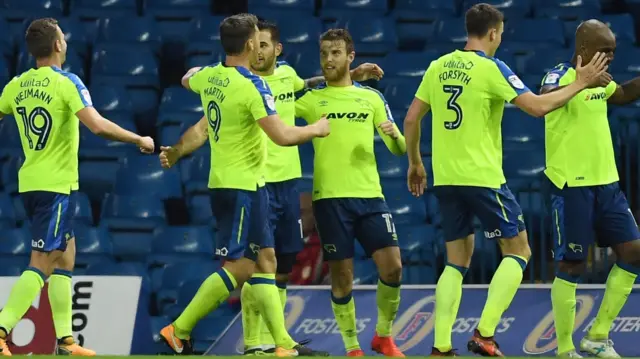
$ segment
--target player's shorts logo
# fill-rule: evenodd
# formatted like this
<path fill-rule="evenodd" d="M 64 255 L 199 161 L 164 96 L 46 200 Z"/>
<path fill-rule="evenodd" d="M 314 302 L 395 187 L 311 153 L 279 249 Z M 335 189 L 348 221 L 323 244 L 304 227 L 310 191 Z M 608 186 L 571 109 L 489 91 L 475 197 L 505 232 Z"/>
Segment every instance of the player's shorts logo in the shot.
<path fill-rule="evenodd" d="M 544 354 L 557 348 L 557 339 L 554 325 L 553 312 L 550 311 L 538 324 L 532 331 L 526 339 L 523 345 L 523 351 L 528 354 Z M 578 329 L 584 322 L 590 314 L 594 304 L 594 298 L 589 295 L 576 295 L 576 309 L 575 328 Z"/>
<path fill-rule="evenodd" d="M 228 255 L 228 249 L 225 247 L 221 248 L 216 248 L 215 254 L 218 256 L 225 257 Z"/>
<path fill-rule="evenodd" d="M 34 248 L 43 249 L 45 244 L 44 240 L 42 239 L 37 240 L 37 241 L 34 239 L 32 239 L 31 244 L 32 248 Z"/>
<path fill-rule="evenodd" d="M 573 243 L 569 243 L 568 246 L 574 253 L 583 253 L 583 249 L 582 245 Z"/>
<path fill-rule="evenodd" d="M 499 229 L 495 229 L 495 230 L 490 232 L 488 231 L 484 231 L 485 238 L 490 239 L 497 238 L 501 238 L 502 236 L 502 234 L 500 230 Z"/>
<path fill-rule="evenodd" d="M 325 244 L 323 247 L 325 252 L 330 253 L 336 253 L 337 251 L 337 249 L 335 245 L 331 244 Z"/>

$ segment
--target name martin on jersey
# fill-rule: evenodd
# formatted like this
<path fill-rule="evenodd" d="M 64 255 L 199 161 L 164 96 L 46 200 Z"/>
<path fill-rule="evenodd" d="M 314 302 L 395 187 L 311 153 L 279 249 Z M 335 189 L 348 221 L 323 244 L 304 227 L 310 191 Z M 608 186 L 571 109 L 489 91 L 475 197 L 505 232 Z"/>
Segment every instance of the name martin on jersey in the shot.
<path fill-rule="evenodd" d="M 443 67 L 449 69 L 439 74 L 439 81 L 442 82 L 449 80 L 458 80 L 466 85 L 470 84 L 471 77 L 465 72 L 472 69 L 474 65 L 472 61 L 449 60 L 445 63 Z"/>

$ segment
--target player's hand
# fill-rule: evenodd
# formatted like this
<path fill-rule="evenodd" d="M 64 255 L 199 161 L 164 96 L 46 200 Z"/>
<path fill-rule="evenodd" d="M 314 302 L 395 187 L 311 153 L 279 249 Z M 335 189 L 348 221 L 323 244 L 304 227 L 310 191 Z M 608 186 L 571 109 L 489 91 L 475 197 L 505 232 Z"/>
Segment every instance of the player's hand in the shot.
<path fill-rule="evenodd" d="M 326 117 L 326 115 L 322 115 L 324 116 L 318 121 L 311 126 L 314 126 L 316 130 L 316 137 L 325 137 L 329 135 L 330 133 L 330 125 L 329 121 Z"/>
<path fill-rule="evenodd" d="M 613 79 L 612 80 L 612 75 L 607 72 L 604 72 L 600 77 L 595 79 L 588 87 L 589 88 L 606 87 Z"/>
<path fill-rule="evenodd" d="M 601 52 L 597 52 L 589 63 L 582 67 L 582 57 L 578 55 L 576 63 L 576 81 L 584 88 L 585 88 L 598 81 L 601 75 L 605 73 L 608 67 L 608 59 L 605 53 Z"/>
<path fill-rule="evenodd" d="M 384 71 L 377 64 L 369 63 L 363 63 L 353 70 L 351 72 L 351 78 L 355 81 L 365 81 L 371 79 L 380 80 L 384 75 Z"/>
<path fill-rule="evenodd" d="M 381 129 L 384 134 L 389 136 L 395 140 L 399 137 L 399 134 L 394 123 L 388 120 L 383 122 L 379 125 L 380 130 Z"/>
<path fill-rule="evenodd" d="M 142 153 L 148 154 L 153 153 L 155 148 L 153 139 L 150 137 L 141 137 L 138 141 L 137 145 Z"/>
<path fill-rule="evenodd" d="M 413 195 L 417 197 L 421 196 L 426 188 L 427 184 L 427 174 L 423 164 L 420 160 L 419 164 L 412 164 L 410 163 L 407 175 L 407 183 L 409 192 Z"/>
<path fill-rule="evenodd" d="M 179 152 L 176 148 L 169 146 L 161 146 L 160 148 L 161 152 L 159 156 L 160 161 L 162 168 L 171 168 L 179 160 L 180 156 Z"/>

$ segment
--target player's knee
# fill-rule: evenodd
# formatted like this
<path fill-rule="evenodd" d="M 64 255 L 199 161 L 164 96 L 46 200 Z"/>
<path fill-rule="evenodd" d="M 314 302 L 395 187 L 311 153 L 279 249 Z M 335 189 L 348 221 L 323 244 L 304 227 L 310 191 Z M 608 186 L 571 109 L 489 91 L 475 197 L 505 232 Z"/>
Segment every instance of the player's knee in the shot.
<path fill-rule="evenodd" d="M 528 261 L 532 255 L 530 245 L 529 247 L 528 237 L 526 231 L 522 231 L 516 236 L 511 238 L 503 239 L 499 239 L 499 244 L 503 255 L 511 255 L 518 256 L 524 258 Z"/>
<path fill-rule="evenodd" d="M 237 285 L 240 286 L 250 279 L 254 273 L 256 266 L 254 262 L 246 258 L 240 258 L 242 259 L 229 261 L 225 262 L 223 267 L 233 276 L 236 281 Z"/>
<path fill-rule="evenodd" d="M 468 268 L 470 267 L 472 257 L 474 249 L 474 235 L 472 234 L 464 238 L 446 242 L 447 262 L 456 266 Z"/>
<path fill-rule="evenodd" d="M 353 284 L 353 277 L 352 262 L 349 260 L 344 260 L 342 261 L 333 261 L 329 262 L 331 277 L 331 282 L 332 292 L 335 297 L 341 298 L 351 293 Z"/>
<path fill-rule="evenodd" d="M 274 249 L 272 248 L 265 248 L 261 249 L 256 263 L 256 270 L 261 273 L 276 273 L 277 261 Z"/>
<path fill-rule="evenodd" d="M 380 278 L 383 282 L 390 283 L 400 283 L 402 274 L 402 265 L 399 247 L 394 246 L 381 249 L 373 253 L 373 259 L 376 264 Z"/>
<path fill-rule="evenodd" d="M 586 263 L 583 261 L 571 261 L 563 260 L 558 263 L 558 271 L 557 276 L 562 277 L 563 275 L 567 275 L 571 277 L 576 278 L 582 275 L 586 268 Z"/>
<path fill-rule="evenodd" d="M 62 252 L 58 251 L 48 252 L 43 252 L 33 251 L 31 255 L 29 266 L 37 269 L 42 272 L 45 276 L 49 277 L 53 272 L 56 266 L 55 265 L 56 263 L 61 257 Z"/>
<path fill-rule="evenodd" d="M 636 267 L 640 268 L 640 240 L 636 240 L 629 242 L 625 243 L 615 246 L 614 249 L 616 256 L 620 262 Z"/>

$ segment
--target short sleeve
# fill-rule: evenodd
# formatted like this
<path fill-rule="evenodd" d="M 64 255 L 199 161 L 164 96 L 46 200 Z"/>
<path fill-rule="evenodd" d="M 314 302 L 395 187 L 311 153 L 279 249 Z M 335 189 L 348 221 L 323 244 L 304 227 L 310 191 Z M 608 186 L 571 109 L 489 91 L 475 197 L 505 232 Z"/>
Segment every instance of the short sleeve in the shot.
<path fill-rule="evenodd" d="M 522 81 L 505 63 L 498 59 L 492 59 L 495 65 L 496 66 L 490 66 L 490 71 L 487 75 L 490 86 L 490 92 L 495 96 L 507 102 L 510 102 L 517 97 L 525 93 L 530 92 L 530 90 Z"/>
<path fill-rule="evenodd" d="M 298 93 L 295 103 L 295 116 L 304 119 L 308 123 L 312 123 L 316 120 L 314 114 L 312 103 L 312 99 L 313 95 L 311 89 L 307 89 L 302 92 Z"/>
<path fill-rule="evenodd" d="M 251 81 L 250 85 L 253 89 L 247 92 L 249 97 L 246 102 L 250 112 L 256 121 L 271 115 L 277 114 L 275 105 L 275 101 L 267 84 L 263 79 L 253 74 L 247 78 Z"/>
<path fill-rule="evenodd" d="M 428 68 L 423 76 L 422 80 L 416 92 L 415 97 L 424 102 L 430 104 L 431 102 L 429 90 L 430 76 L 433 71 L 435 61 L 432 61 Z"/>
<path fill-rule="evenodd" d="M 295 77 L 294 78 L 294 91 L 297 92 L 302 90 L 305 88 L 305 84 L 306 82 L 296 74 L 294 70 Z"/>
<path fill-rule="evenodd" d="M 12 113 L 11 103 L 9 93 L 10 92 L 9 87 L 11 85 L 7 84 L 9 85 L 5 86 L 0 97 L 0 113 L 7 115 Z"/>
<path fill-rule="evenodd" d="M 568 68 L 564 66 L 560 65 L 548 72 L 542 79 L 541 86 L 547 88 L 555 88 L 561 86 L 561 81 L 562 77 L 566 74 Z"/>
<path fill-rule="evenodd" d="M 76 113 L 84 108 L 93 106 L 90 94 L 88 90 L 80 78 L 74 74 L 68 73 L 62 73 L 66 80 L 63 80 L 63 96 L 72 113 Z"/>
<path fill-rule="evenodd" d="M 607 100 L 608 99 L 615 93 L 618 87 L 618 85 L 616 82 L 612 81 L 606 86 L 605 91 Z"/>
<path fill-rule="evenodd" d="M 390 121 L 395 123 L 394 119 L 391 112 L 390 108 L 386 100 L 382 94 L 378 90 L 371 89 L 371 91 L 375 92 L 377 95 L 374 101 L 375 116 L 374 117 L 374 125 L 377 126 L 386 121 Z"/>
<path fill-rule="evenodd" d="M 202 67 L 201 69 L 191 75 L 188 80 L 189 84 L 189 88 L 194 92 L 199 94 L 206 85 L 208 80 L 207 78 L 206 71 L 202 71 L 208 67 Z"/>

